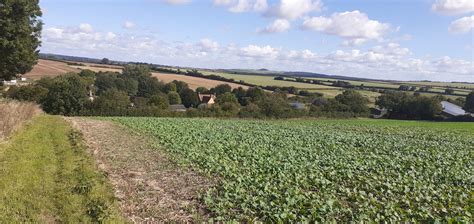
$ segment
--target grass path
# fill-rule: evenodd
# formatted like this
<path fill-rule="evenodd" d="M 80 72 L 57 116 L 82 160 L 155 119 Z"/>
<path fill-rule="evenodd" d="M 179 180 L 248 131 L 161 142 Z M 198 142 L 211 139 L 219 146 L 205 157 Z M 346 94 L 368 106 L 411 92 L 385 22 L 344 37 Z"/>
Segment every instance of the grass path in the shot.
<path fill-rule="evenodd" d="M 7 143 L 0 145 L 0 223 L 80 223 L 103 222 L 120 223 L 124 222 L 118 212 L 112 191 L 103 174 L 97 172 L 93 161 L 82 144 L 81 134 L 72 130 L 66 121 L 59 117 L 41 115 L 35 118 L 16 133 L 12 137 Z"/>
<path fill-rule="evenodd" d="M 108 121 L 93 120 L 86 118 L 66 118 L 72 123 L 73 127 L 81 131 L 89 149 L 94 154 L 100 169 L 106 172 L 115 190 L 115 194 L 119 201 L 120 208 L 125 216 L 134 223 L 181 223 L 198 222 L 207 218 L 206 211 L 202 208 L 198 199 L 198 194 L 204 191 L 213 184 L 209 179 L 201 176 L 191 170 L 180 167 L 173 162 L 145 136 L 134 133 L 130 130 Z"/>

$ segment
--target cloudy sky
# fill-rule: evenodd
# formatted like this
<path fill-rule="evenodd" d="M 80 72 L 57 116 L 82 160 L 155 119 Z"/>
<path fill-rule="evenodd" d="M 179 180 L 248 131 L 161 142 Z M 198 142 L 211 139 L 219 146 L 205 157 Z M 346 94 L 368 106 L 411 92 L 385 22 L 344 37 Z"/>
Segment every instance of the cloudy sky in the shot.
<path fill-rule="evenodd" d="M 474 1 L 469 0 L 238 0 L 42 0 L 44 28 L 42 52 L 130 61 L 139 61 L 170 65 L 209 68 L 263 68 L 287 71 L 308 71 L 328 74 L 385 79 L 411 80 L 474 81 Z"/>

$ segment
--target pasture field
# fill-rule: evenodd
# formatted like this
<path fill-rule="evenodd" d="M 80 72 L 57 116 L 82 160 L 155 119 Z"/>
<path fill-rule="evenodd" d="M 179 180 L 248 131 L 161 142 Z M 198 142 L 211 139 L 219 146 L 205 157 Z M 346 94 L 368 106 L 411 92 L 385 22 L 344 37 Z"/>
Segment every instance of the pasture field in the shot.
<path fill-rule="evenodd" d="M 209 75 L 214 74 L 226 78 L 231 78 L 237 81 L 242 80 L 246 82 L 246 83 L 263 86 L 275 86 L 288 87 L 292 86 L 297 88 L 306 89 L 317 89 L 326 90 L 341 89 L 336 87 L 320 85 L 304 83 L 295 82 L 278 80 L 274 80 L 274 76 L 251 75 L 242 75 L 226 73 L 218 72 L 200 71 L 205 75 Z"/>
<path fill-rule="evenodd" d="M 221 84 L 227 84 L 231 86 L 233 88 L 237 88 L 241 87 L 245 89 L 246 89 L 250 88 L 248 86 L 227 82 L 202 78 L 176 74 L 162 73 L 153 72 L 152 75 L 165 83 L 167 83 L 171 82 L 175 80 L 182 81 L 187 83 L 191 89 L 195 89 L 199 87 L 205 87 L 209 89 Z"/>
<path fill-rule="evenodd" d="M 473 182 L 474 170 L 474 125 L 467 123 L 443 123 L 362 119 L 358 120 L 285 120 L 274 121 L 170 118 L 107 118 L 143 134 L 151 136 L 158 148 L 164 147 L 171 157 L 183 166 L 189 166 L 206 174 L 217 177 L 219 183 L 202 195 L 201 200 L 216 220 L 224 220 L 276 222 L 316 221 L 323 222 L 346 222 L 350 221 L 373 222 L 471 222 L 474 202 Z"/>

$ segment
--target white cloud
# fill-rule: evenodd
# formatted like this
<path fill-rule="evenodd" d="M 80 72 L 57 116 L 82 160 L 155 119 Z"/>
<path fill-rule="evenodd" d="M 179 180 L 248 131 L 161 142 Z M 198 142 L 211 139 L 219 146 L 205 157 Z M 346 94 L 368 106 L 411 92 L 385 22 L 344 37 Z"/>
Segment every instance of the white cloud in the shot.
<path fill-rule="evenodd" d="M 93 29 L 91 25 L 86 23 L 82 23 L 84 24 L 81 24 L 80 23 L 79 28 L 82 32 L 89 33 L 93 32 Z"/>
<path fill-rule="evenodd" d="M 206 38 L 200 40 L 199 45 L 201 48 L 201 49 L 203 52 L 216 51 L 219 49 L 219 44 L 216 42 Z"/>
<path fill-rule="evenodd" d="M 328 54 L 317 54 L 309 49 L 302 50 L 286 49 L 268 45 L 260 45 L 252 44 L 245 46 L 240 46 L 232 43 L 223 45 L 213 40 L 205 38 L 195 42 L 165 42 L 154 36 L 138 36 L 126 33 L 118 34 L 111 32 L 86 32 L 77 27 L 45 27 L 42 39 L 43 45 L 40 49 L 44 52 L 100 58 L 107 57 L 125 61 L 136 61 L 183 66 L 187 66 L 207 68 L 266 68 L 275 70 L 296 71 L 311 71 L 325 74 L 340 75 L 385 79 L 419 80 L 469 81 L 474 82 L 474 67 L 472 61 L 447 57 L 433 58 L 428 57 L 418 58 L 414 57 L 410 50 L 394 42 L 379 45 L 366 50 L 337 50 Z"/>
<path fill-rule="evenodd" d="M 270 8 L 266 14 L 270 16 L 287 19 L 293 20 L 304 16 L 309 13 L 314 11 L 318 12 L 322 10 L 323 4 L 321 0 L 281 0 L 278 4 Z"/>
<path fill-rule="evenodd" d="M 266 58 L 268 59 L 275 58 L 279 55 L 279 50 L 272 47 L 268 45 L 262 47 L 255 45 L 249 45 L 246 47 L 244 47 L 240 49 L 240 55 L 247 57 L 258 58 Z"/>
<path fill-rule="evenodd" d="M 453 33 L 454 34 L 460 34 L 469 33 L 474 27 L 474 15 L 469 17 L 464 17 L 453 22 L 451 24 L 449 27 L 449 32 Z"/>
<path fill-rule="evenodd" d="M 193 0 L 163 0 L 165 3 L 173 5 L 178 5 L 187 4 L 191 2 Z"/>
<path fill-rule="evenodd" d="M 469 13 L 474 11 L 474 2 L 471 0 L 437 0 L 432 6 L 432 10 L 439 13 L 449 15 L 455 15 Z"/>
<path fill-rule="evenodd" d="M 261 11 L 265 11 L 268 7 L 267 0 L 213 0 L 214 5 L 219 6 L 224 6 L 228 7 L 229 11 L 236 13 L 239 13 L 251 11 L 257 11 L 257 12 Z"/>
<path fill-rule="evenodd" d="M 136 27 L 136 24 L 130 21 L 125 21 L 123 25 L 122 26 L 123 28 L 128 29 L 132 29 Z"/>
<path fill-rule="evenodd" d="M 265 28 L 263 29 L 258 29 L 257 32 L 260 33 L 279 33 L 284 32 L 290 29 L 291 27 L 291 25 L 289 21 L 284 19 L 277 19 L 271 24 Z"/>
<path fill-rule="evenodd" d="M 382 38 L 390 28 L 389 24 L 384 23 L 374 20 L 370 20 L 367 15 L 358 11 L 353 11 L 351 12 L 335 13 L 330 16 L 332 17 L 314 17 L 305 19 L 302 28 L 322 32 L 331 35 L 336 35 L 343 38 L 350 39 L 344 43 L 347 45 L 355 45 L 360 44 L 368 40 L 381 40 Z"/>

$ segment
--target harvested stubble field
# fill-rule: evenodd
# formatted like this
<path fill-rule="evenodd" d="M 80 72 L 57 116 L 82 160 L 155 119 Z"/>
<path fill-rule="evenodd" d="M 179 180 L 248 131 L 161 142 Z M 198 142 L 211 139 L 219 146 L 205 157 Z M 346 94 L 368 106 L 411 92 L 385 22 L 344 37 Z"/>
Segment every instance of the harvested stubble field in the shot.
<path fill-rule="evenodd" d="M 70 66 L 63 62 L 54 61 L 48 60 L 44 60 L 40 59 L 37 64 L 33 67 L 32 71 L 29 72 L 22 76 L 24 77 L 35 80 L 40 79 L 44 77 L 53 77 L 65 74 L 71 72 L 79 72 L 80 70 L 76 68 Z"/>
<path fill-rule="evenodd" d="M 203 119 L 129 118 L 110 118 L 143 134 L 151 135 L 177 162 L 217 177 L 222 181 L 201 197 L 201 201 L 211 212 L 211 216 L 218 220 L 285 222 L 305 221 L 336 222 L 358 221 L 367 222 L 420 222 L 451 221 L 468 222 L 472 221 L 474 161 L 474 128 L 473 124 L 386 121 L 374 120 L 335 120 L 259 121 Z"/>

